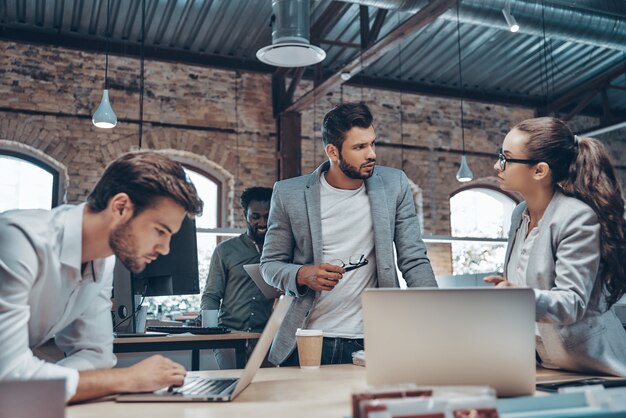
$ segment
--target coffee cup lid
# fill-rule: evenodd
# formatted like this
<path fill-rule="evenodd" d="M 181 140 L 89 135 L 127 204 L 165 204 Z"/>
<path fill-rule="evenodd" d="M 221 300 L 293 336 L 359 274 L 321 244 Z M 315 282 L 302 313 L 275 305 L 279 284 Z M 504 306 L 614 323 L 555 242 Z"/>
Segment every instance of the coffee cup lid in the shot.
<path fill-rule="evenodd" d="M 322 330 L 308 329 L 304 329 L 298 328 L 296 332 L 296 336 L 320 336 L 324 335 Z"/>

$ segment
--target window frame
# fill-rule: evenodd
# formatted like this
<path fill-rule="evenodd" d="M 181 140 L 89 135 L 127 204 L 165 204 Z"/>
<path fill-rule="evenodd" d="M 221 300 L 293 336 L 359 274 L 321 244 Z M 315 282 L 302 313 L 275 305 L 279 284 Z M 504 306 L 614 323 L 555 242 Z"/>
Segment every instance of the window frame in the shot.
<path fill-rule="evenodd" d="M 217 206 L 216 215 L 217 217 L 216 228 L 221 228 L 223 224 L 224 214 L 223 199 L 223 185 L 221 180 L 207 171 L 195 165 L 185 162 L 181 162 L 179 161 L 182 166 L 187 169 L 207 178 L 214 183 L 217 187 L 217 200 L 216 204 Z M 199 233 L 207 233 L 209 232 L 203 231 L 199 231 Z"/>
<path fill-rule="evenodd" d="M 502 197 L 510 199 L 514 206 L 518 205 L 522 201 L 519 195 L 503 190 L 499 187 L 486 181 L 481 182 L 473 182 L 470 184 L 461 186 L 451 193 L 449 199 L 449 203 L 459 193 L 472 191 L 476 192 L 483 193 L 489 196 L 492 193 L 485 193 L 488 192 L 493 192 L 493 194 L 498 194 Z M 503 232 L 505 236 L 497 238 L 495 237 L 461 237 L 455 236 L 452 230 L 452 208 L 450 203 L 450 215 L 449 219 L 450 225 L 450 229 L 451 247 L 450 245 L 451 256 L 454 257 L 453 245 L 454 241 L 458 242 L 471 243 L 477 244 L 478 243 L 490 245 L 506 244 L 508 241 L 508 233 L 505 229 Z M 454 260 L 452 263 L 452 274 L 454 274 Z"/>
<path fill-rule="evenodd" d="M 5 156 L 14 158 L 28 162 L 49 173 L 53 176 L 52 189 L 51 209 L 60 205 L 60 179 L 61 177 L 59 171 L 50 165 L 40 159 L 28 154 L 16 151 L 4 149 L 0 149 L 0 157 Z"/>
<path fill-rule="evenodd" d="M 504 195 L 508 197 L 515 202 L 516 205 L 522 202 L 522 200 L 519 195 L 503 190 L 497 186 L 487 183 L 478 183 L 472 182 L 471 184 L 467 184 L 459 187 L 453 191 L 450 195 L 450 200 L 457 194 L 465 191 L 469 191 L 473 189 L 488 189 L 499 193 Z"/>

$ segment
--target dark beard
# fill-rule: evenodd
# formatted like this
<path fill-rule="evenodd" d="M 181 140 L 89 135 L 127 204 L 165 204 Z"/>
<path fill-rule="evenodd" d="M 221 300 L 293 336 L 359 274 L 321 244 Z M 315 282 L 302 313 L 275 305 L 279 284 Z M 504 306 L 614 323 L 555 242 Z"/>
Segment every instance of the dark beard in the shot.
<path fill-rule="evenodd" d="M 134 256 L 134 248 L 136 248 L 136 243 L 134 237 L 130 234 L 129 222 L 126 223 L 115 228 L 112 232 L 109 238 L 109 245 L 115 254 L 126 268 L 133 273 L 141 273 L 145 268 L 147 263 L 142 263 L 138 258 Z"/>
<path fill-rule="evenodd" d="M 362 175 L 359 170 L 355 167 L 346 162 L 343 158 L 341 152 L 339 152 L 339 167 L 341 170 L 348 178 L 358 180 L 363 180 L 367 179 L 373 175 L 374 169 L 371 170 L 369 174 Z M 376 160 L 368 159 L 367 164 L 375 161 Z"/>
<path fill-rule="evenodd" d="M 251 226 L 251 225 L 247 223 L 247 234 L 258 244 L 259 244 L 263 245 L 265 237 L 265 234 L 258 234 L 255 228 Z"/>

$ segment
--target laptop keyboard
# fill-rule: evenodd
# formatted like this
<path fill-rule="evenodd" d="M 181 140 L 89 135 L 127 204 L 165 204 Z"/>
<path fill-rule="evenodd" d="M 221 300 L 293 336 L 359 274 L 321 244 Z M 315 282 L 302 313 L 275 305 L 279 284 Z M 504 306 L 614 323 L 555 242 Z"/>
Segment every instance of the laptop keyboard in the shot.
<path fill-rule="evenodd" d="M 173 388 L 173 392 L 184 395 L 203 396 L 209 396 L 213 395 L 216 396 L 220 395 L 230 386 L 235 383 L 239 379 L 216 379 L 198 378 L 192 380 L 177 388 Z"/>
<path fill-rule="evenodd" d="M 223 334 L 228 333 L 231 331 L 224 327 L 210 327 L 202 328 L 204 327 L 181 326 L 176 327 L 174 326 L 148 326 L 145 330 L 172 334 L 178 334 L 185 333 L 200 334 L 204 335 L 209 334 Z"/>

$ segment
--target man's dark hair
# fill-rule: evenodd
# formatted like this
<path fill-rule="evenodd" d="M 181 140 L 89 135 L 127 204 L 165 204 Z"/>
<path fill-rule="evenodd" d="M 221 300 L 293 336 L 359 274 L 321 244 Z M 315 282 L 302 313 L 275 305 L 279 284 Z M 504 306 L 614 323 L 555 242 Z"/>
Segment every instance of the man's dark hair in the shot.
<path fill-rule="evenodd" d="M 322 138 L 325 146 L 331 144 L 335 146 L 341 151 L 345 136 L 348 131 L 354 127 L 357 127 L 365 129 L 370 127 L 373 122 L 373 117 L 368 107 L 362 102 L 349 102 L 337 106 L 325 115 L 322 126 Z"/>
<path fill-rule="evenodd" d="M 251 201 L 267 202 L 271 202 L 272 192 L 272 188 L 262 187 L 251 187 L 244 190 L 241 196 L 241 204 L 246 214 Z"/>
<path fill-rule="evenodd" d="M 190 215 L 202 215 L 203 203 L 199 197 L 195 187 L 186 174 L 182 165 L 159 153 L 144 151 L 126 153 L 109 164 L 102 176 L 87 198 L 87 204 L 90 209 L 96 212 L 100 212 L 106 208 L 110 199 L 119 193 L 126 193 L 129 197 L 133 204 L 133 216 L 137 216 L 144 210 L 153 206 L 157 198 L 166 197 L 171 199 L 183 208 Z"/>

